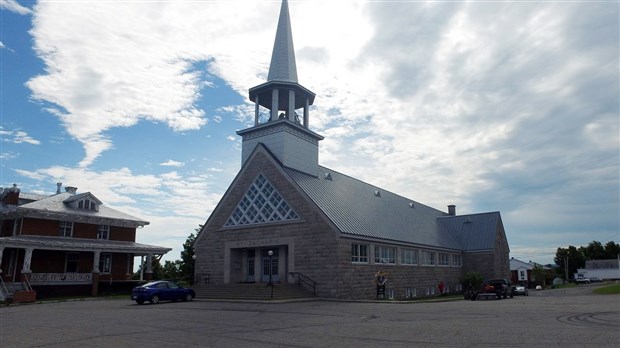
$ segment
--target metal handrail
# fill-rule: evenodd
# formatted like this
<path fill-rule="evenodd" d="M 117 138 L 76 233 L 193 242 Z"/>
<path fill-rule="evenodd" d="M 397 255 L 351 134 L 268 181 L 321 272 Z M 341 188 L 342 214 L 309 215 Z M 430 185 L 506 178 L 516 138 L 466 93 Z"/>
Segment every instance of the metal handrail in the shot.
<path fill-rule="evenodd" d="M 307 286 L 311 287 L 313 292 L 313 295 L 316 295 L 316 287 L 318 283 L 309 277 L 299 272 L 291 272 L 289 273 L 293 276 L 297 276 L 297 285 L 302 287 L 302 283 Z"/>
<path fill-rule="evenodd" d="M 2 286 L 2 288 L 5 294 L 10 295 L 8 289 L 5 284 L 2 277 L 0 275 L 0 282 Z"/>
<path fill-rule="evenodd" d="M 33 291 L 32 287 L 28 279 L 28 276 L 24 276 L 23 279 L 24 277 L 24 283 L 26 287 L 26 290 L 29 291 Z"/>

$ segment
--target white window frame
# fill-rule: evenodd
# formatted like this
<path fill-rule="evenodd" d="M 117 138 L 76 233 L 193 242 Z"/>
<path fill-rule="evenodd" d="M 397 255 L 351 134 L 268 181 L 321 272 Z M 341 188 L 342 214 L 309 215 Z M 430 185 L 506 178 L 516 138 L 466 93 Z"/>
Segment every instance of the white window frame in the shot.
<path fill-rule="evenodd" d="M 422 252 L 421 250 L 421 257 L 420 264 L 423 266 L 435 266 L 436 264 L 436 253 L 432 251 L 423 250 Z"/>
<path fill-rule="evenodd" d="M 21 218 L 16 218 L 13 223 L 13 236 L 17 236 L 21 235 L 22 228 L 23 224 L 23 218 L 19 217 Z"/>
<path fill-rule="evenodd" d="M 462 267 L 462 255 L 456 254 L 452 254 L 452 266 L 455 267 Z"/>
<path fill-rule="evenodd" d="M 99 225 L 98 228 L 97 235 L 97 239 L 104 240 L 109 240 L 110 232 L 110 226 L 108 225 Z"/>
<path fill-rule="evenodd" d="M 74 223 L 71 221 L 59 221 L 59 235 L 62 237 L 72 237 L 73 233 Z"/>
<path fill-rule="evenodd" d="M 400 250 L 401 255 L 401 259 L 400 260 L 401 265 L 418 265 L 418 250 L 414 249 L 404 249 L 404 248 Z"/>
<path fill-rule="evenodd" d="M 443 267 L 450 267 L 451 263 L 451 261 L 450 254 L 446 253 L 438 253 L 437 264 L 438 266 Z"/>
<path fill-rule="evenodd" d="M 107 274 L 111 273 L 112 258 L 112 254 L 110 253 L 102 253 L 100 254 L 99 263 L 99 267 L 100 273 Z"/>
<path fill-rule="evenodd" d="M 408 299 L 414 298 L 417 297 L 417 292 L 415 287 L 406 287 L 405 290 L 405 298 Z"/>
<path fill-rule="evenodd" d="M 369 246 L 368 244 L 364 244 L 352 243 L 351 254 L 351 259 L 352 263 L 362 263 L 367 264 L 369 261 Z M 365 251 L 364 253 L 361 251 Z"/>
<path fill-rule="evenodd" d="M 388 299 L 393 300 L 394 300 L 395 296 L 395 292 L 394 289 L 386 289 L 385 292 L 386 290 L 386 295 Z"/>
<path fill-rule="evenodd" d="M 396 264 L 396 247 L 392 247 L 377 245 L 375 245 L 374 250 L 374 264 Z"/>

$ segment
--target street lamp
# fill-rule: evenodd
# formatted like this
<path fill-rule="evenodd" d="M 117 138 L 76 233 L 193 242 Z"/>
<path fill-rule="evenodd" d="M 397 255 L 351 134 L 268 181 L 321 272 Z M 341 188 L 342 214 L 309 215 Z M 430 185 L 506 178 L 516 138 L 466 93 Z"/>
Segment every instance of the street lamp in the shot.
<path fill-rule="evenodd" d="M 274 252 L 271 250 L 268 251 L 269 259 L 269 284 L 271 287 L 271 293 L 270 298 L 273 298 L 273 291 L 272 272 L 272 259 Z"/>

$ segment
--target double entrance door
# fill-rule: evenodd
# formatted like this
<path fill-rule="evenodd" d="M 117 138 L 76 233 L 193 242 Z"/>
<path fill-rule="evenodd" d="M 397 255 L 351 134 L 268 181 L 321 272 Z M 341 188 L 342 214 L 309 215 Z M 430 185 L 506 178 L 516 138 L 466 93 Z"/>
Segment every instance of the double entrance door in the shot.
<path fill-rule="evenodd" d="M 256 276 L 257 268 L 257 261 L 260 266 L 260 281 L 266 283 L 270 282 L 270 277 L 272 282 L 278 282 L 280 281 L 278 264 L 279 266 L 279 248 L 275 247 L 270 249 L 252 249 L 248 250 L 246 282 L 254 282 L 258 281 Z M 269 251 L 272 251 L 272 256 L 269 255 Z"/>

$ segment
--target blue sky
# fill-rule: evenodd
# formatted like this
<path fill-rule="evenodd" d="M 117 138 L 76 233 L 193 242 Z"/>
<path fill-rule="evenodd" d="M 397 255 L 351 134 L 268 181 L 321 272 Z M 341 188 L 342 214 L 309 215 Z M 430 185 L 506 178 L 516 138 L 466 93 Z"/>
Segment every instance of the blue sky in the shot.
<path fill-rule="evenodd" d="M 500 210 L 513 257 L 550 264 L 558 247 L 587 245 L 591 240 L 620 242 L 620 163 L 619 58 L 620 6 L 617 1 L 579 2 L 289 1 L 300 83 L 318 95 L 311 110 L 310 129 L 326 137 L 320 146 L 320 164 L 444 211 L 448 204 L 456 204 L 458 214 Z M 164 259 L 177 259 L 186 237 L 204 223 L 241 166 L 240 139 L 234 132 L 252 125 L 254 108 L 247 99 L 248 89 L 265 81 L 279 12 L 279 1 L 26 1 L 0 0 L 0 187 L 16 184 L 25 192 L 53 194 L 57 182 L 78 187 L 78 192 L 90 191 L 108 205 L 152 222 L 138 233 L 138 242 L 175 248 Z"/>

